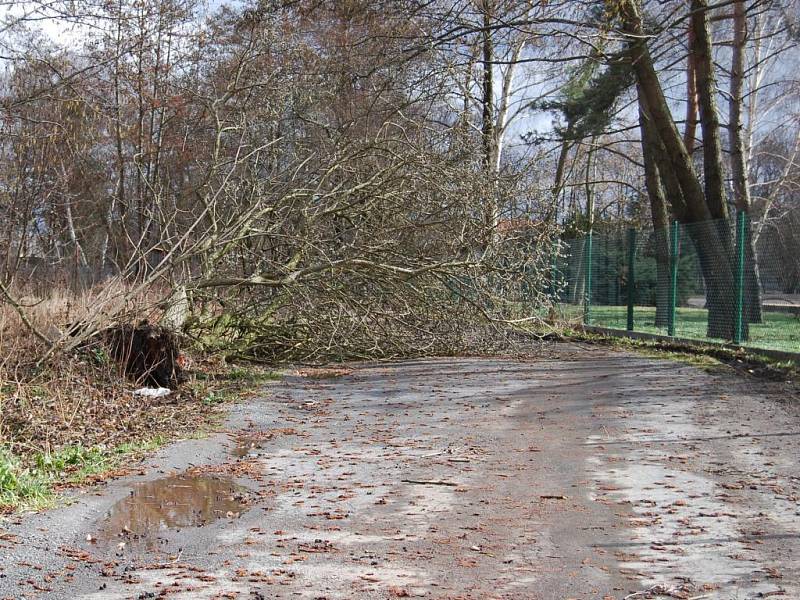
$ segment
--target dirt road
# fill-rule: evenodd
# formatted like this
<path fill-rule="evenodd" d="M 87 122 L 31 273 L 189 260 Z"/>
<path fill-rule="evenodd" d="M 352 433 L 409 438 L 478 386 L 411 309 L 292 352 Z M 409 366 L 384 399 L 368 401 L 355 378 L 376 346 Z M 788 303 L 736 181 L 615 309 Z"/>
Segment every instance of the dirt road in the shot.
<path fill-rule="evenodd" d="M 737 599 L 767 597 L 800 598 L 800 439 L 800 405 L 781 395 L 786 388 L 609 350 L 564 345 L 531 359 L 433 359 L 353 367 L 352 373 L 329 379 L 293 376 L 265 390 L 263 397 L 236 406 L 224 432 L 207 440 L 190 440 L 167 448 L 142 467 L 141 473 L 80 495 L 71 506 L 4 525 L 0 537 L 0 598 L 402 598 L 608 599 L 669 597 Z"/>

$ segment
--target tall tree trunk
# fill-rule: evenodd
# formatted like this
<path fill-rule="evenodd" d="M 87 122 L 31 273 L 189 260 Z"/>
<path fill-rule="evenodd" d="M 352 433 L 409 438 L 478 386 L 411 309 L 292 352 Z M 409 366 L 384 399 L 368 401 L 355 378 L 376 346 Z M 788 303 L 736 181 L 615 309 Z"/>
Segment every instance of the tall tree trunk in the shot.
<path fill-rule="evenodd" d="M 111 196 L 105 220 L 106 231 L 101 250 L 101 272 L 103 276 L 109 275 L 109 262 L 115 270 L 119 270 L 120 251 L 114 230 L 114 220 L 117 207 L 124 212 L 126 204 L 125 193 L 125 170 L 126 166 L 123 147 L 121 93 L 120 71 L 121 67 L 120 57 L 122 45 L 123 7 L 122 0 L 117 4 L 116 26 L 115 53 L 113 82 L 114 86 L 114 106 L 115 110 L 114 137 L 115 143 L 117 176 L 115 194 Z M 112 243 L 114 247 L 113 259 L 109 259 L 108 254 Z"/>
<path fill-rule="evenodd" d="M 656 158 L 660 152 L 657 136 L 645 108 L 640 100 L 639 105 L 639 120 L 642 133 L 642 147 L 646 187 L 650 203 L 653 228 L 653 240 L 656 262 L 657 277 L 656 300 L 656 311 L 655 326 L 660 327 L 668 327 L 669 280 L 670 282 L 668 232 L 669 222 L 667 204 Z"/>
<path fill-rule="evenodd" d="M 551 188 L 552 206 L 550 213 L 550 218 L 552 222 L 557 224 L 559 216 L 558 211 L 558 206 L 560 197 L 563 190 L 565 169 L 568 156 L 571 146 L 566 136 L 561 143 L 553 184 Z"/>
<path fill-rule="evenodd" d="M 482 145 L 484 170 L 486 174 L 488 191 L 485 198 L 484 215 L 487 241 L 490 245 L 493 238 L 497 217 L 496 177 L 494 172 L 495 142 L 494 89 L 494 41 L 492 28 L 494 0 L 483 0 L 482 62 L 483 71 L 482 76 L 483 95 L 482 100 Z"/>
<path fill-rule="evenodd" d="M 692 0 L 692 15 L 691 19 L 694 36 L 693 50 L 700 117 L 702 129 L 705 200 L 713 219 L 728 219 L 728 211 L 724 188 L 724 181 L 720 127 L 716 102 L 717 85 L 714 69 L 707 0 Z"/>
<path fill-rule="evenodd" d="M 519 59 L 525 46 L 525 41 L 518 41 L 513 44 L 513 48 L 508 64 L 502 74 L 502 85 L 494 130 L 493 160 L 494 177 L 499 177 L 506 133 L 509 119 L 509 111 L 511 106 L 515 73 Z"/>
<path fill-rule="evenodd" d="M 585 286 L 585 267 L 587 260 L 586 254 L 588 250 L 587 243 L 588 238 L 585 236 L 571 241 L 570 252 L 571 262 L 573 266 L 572 280 L 569 300 L 573 304 L 578 305 L 583 304 L 584 300 Z"/>
<path fill-rule="evenodd" d="M 630 36 L 630 52 L 640 93 L 665 152 L 661 163 L 679 185 L 685 211 L 681 217 L 697 250 L 706 284 L 707 306 L 709 311 L 707 336 L 732 340 L 734 332 L 734 281 L 732 265 L 733 253 L 730 232 L 726 221 L 718 221 L 710 226 L 704 224 L 712 219 L 722 219 L 727 215 L 722 184 L 721 145 L 719 139 L 719 126 L 713 94 L 715 87 L 708 26 L 708 17 L 703 0 L 692 0 L 692 24 L 695 37 L 695 62 L 701 121 L 703 128 L 705 188 L 701 183 L 671 113 L 646 43 L 648 36 L 644 28 L 639 6 L 637 0 L 624 0 L 620 5 L 624 31 Z"/>
<path fill-rule="evenodd" d="M 587 158 L 584 182 L 584 186 L 586 197 L 586 209 L 587 231 L 592 232 L 594 227 L 595 213 L 595 203 L 594 192 L 592 184 L 593 180 L 593 168 L 595 165 L 594 159 L 595 149 L 595 137 L 592 137 L 587 153 Z"/>
<path fill-rule="evenodd" d="M 75 260 L 74 283 L 79 290 L 89 282 L 89 269 L 87 259 L 76 232 L 72 210 L 72 203 L 69 193 L 64 195 L 65 218 L 69 239 L 75 254 Z"/>
<path fill-rule="evenodd" d="M 703 225 L 694 225 L 692 229 L 699 229 L 696 235 L 712 239 L 727 258 L 724 265 L 715 260 L 708 265 L 713 281 L 707 282 L 708 336 L 732 339 L 735 318 L 734 249 L 729 221 L 729 214 L 725 192 L 720 127 L 716 102 L 717 87 L 713 60 L 709 13 L 707 0 L 691 0 L 692 13 L 691 21 L 695 39 L 694 50 L 700 117 L 702 128 L 705 201 L 712 216 L 717 234 L 713 235 L 711 228 Z M 742 339 L 747 339 L 748 333 L 745 319 Z M 701 261 L 709 259 L 708 253 L 701 253 Z M 730 280 L 725 276 L 728 271 L 731 275 Z"/>
<path fill-rule="evenodd" d="M 734 199 L 736 209 L 750 215 L 751 201 L 748 177 L 748 153 L 743 133 L 744 128 L 742 121 L 743 89 L 745 66 L 745 46 L 747 38 L 747 22 L 745 0 L 737 0 L 733 5 L 734 25 L 729 103 L 729 148 Z M 747 229 L 745 250 L 746 254 L 745 273 L 745 317 L 749 323 L 762 323 L 762 317 L 758 266 L 751 228 L 749 225 Z"/>
<path fill-rule="evenodd" d="M 687 81 L 687 89 L 686 120 L 684 134 L 684 143 L 690 156 L 693 152 L 695 147 L 698 106 L 696 72 L 695 59 L 693 49 L 695 42 L 695 38 L 693 28 L 690 22 L 687 34 L 687 69 L 686 73 Z"/>
<path fill-rule="evenodd" d="M 734 4 L 733 10 L 734 18 L 733 23 L 734 29 L 733 36 L 729 104 L 729 131 L 731 170 L 732 183 L 735 203 L 738 210 L 748 211 L 751 203 L 748 181 L 747 155 L 743 135 L 742 113 L 744 72 L 745 68 L 746 18 L 744 0 L 737 0 Z"/>
<path fill-rule="evenodd" d="M 712 219 L 705 201 L 704 191 L 693 165 L 691 159 L 673 118 L 655 69 L 650 53 L 645 41 L 648 36 L 644 30 L 638 6 L 634 0 L 625 0 L 622 5 L 622 13 L 625 32 L 631 36 L 630 52 L 639 88 L 639 92 L 644 100 L 655 130 L 665 151 L 663 163 L 674 175 L 675 180 L 680 187 L 686 210 L 684 217 L 687 221 L 700 221 Z"/>

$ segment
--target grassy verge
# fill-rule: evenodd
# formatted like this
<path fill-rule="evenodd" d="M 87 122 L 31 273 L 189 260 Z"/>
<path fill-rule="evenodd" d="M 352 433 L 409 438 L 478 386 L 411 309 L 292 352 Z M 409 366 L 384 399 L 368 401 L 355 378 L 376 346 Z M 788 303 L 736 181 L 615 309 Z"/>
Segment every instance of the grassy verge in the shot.
<path fill-rule="evenodd" d="M 141 386 L 126 377 L 124 361 L 115 360 L 108 340 L 101 335 L 79 340 L 82 326 L 102 332 L 104 328 L 143 322 L 160 323 L 175 289 L 151 286 L 144 289 L 124 281 L 112 279 L 80 291 L 54 286 L 15 287 L 14 296 L 20 300 L 19 307 L 0 302 L 0 511 L 43 507 L 57 500 L 58 490 L 111 476 L 140 455 L 175 439 L 203 436 L 223 419 L 225 404 L 244 395 L 275 375 L 260 368 L 231 365 L 219 356 L 201 352 L 196 342 L 182 337 L 189 381 L 167 396 L 152 398 L 133 394 Z"/>
<path fill-rule="evenodd" d="M 564 339 L 587 342 L 636 352 L 654 358 L 675 360 L 695 366 L 709 372 L 731 369 L 743 375 L 775 381 L 797 381 L 800 377 L 800 364 L 793 361 L 776 360 L 745 349 L 740 350 L 711 345 L 691 345 L 668 341 L 636 339 L 585 332 L 579 329 L 566 328 L 563 333 Z"/>
<path fill-rule="evenodd" d="M 18 510 L 39 510 L 55 504 L 58 490 L 93 482 L 111 476 L 124 462 L 142 456 L 164 444 L 167 438 L 158 434 L 152 438 L 138 443 L 131 442 L 108 448 L 101 445 L 88 447 L 78 446 L 66 446 L 52 452 L 34 452 L 25 459 L 4 449 L 0 449 L 0 513 Z"/>
<path fill-rule="evenodd" d="M 762 323 L 750 325 L 750 338 L 744 345 L 755 348 L 761 348 L 789 352 L 800 352 L 800 317 L 790 313 L 764 311 Z M 707 309 L 681 307 L 676 310 L 676 336 L 701 341 L 708 340 L 706 333 L 708 314 Z M 623 306 L 591 306 L 591 325 L 625 330 L 627 323 L 627 308 Z M 635 331 L 645 333 L 666 335 L 665 328 L 655 326 L 656 307 L 636 306 L 634 310 Z M 580 317 L 583 313 L 582 306 L 562 306 L 561 309 L 566 317 Z"/>
<path fill-rule="evenodd" d="M 66 383 L 54 373 L 31 382 L 16 382 L 14 386 L 6 385 L 0 396 L 0 404 L 5 408 L 0 439 L 0 515 L 17 511 L 40 510 L 57 504 L 63 490 L 126 474 L 125 468 L 165 444 L 178 439 L 204 437 L 224 419 L 225 405 L 256 391 L 260 385 L 280 377 L 267 370 L 226 365 L 217 361 L 198 364 L 189 381 L 180 391 L 166 398 L 148 399 L 131 396 L 132 386 L 123 379 L 104 379 L 96 376 L 91 387 L 72 390 L 78 394 L 71 403 L 55 391 Z M 73 417 L 82 408 L 86 410 L 79 422 Z M 82 439 L 75 441 L 75 429 L 80 429 Z M 105 393 L 106 399 L 102 402 L 95 401 Z M 30 411 L 24 420 L 21 413 L 26 410 Z M 52 411 L 56 403 L 61 410 Z"/>

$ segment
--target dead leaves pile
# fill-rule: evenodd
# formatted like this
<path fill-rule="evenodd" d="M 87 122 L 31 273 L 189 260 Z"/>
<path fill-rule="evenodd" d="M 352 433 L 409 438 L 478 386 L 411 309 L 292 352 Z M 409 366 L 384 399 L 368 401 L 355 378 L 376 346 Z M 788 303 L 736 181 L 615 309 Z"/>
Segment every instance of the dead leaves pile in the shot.
<path fill-rule="evenodd" d="M 51 450 L 70 445 L 89 447 L 101 444 L 111 447 L 152 438 L 160 434 L 179 435 L 196 431 L 198 427 L 212 419 L 218 409 L 211 405 L 200 402 L 189 389 L 181 390 L 162 398 L 143 398 L 132 394 L 134 385 L 110 367 L 100 367 L 80 358 L 66 358 L 44 370 L 32 371 L 28 374 L 16 373 L 16 383 L 0 388 L 0 401 L 3 407 L 3 440 L 13 451 L 19 448 Z M 0 372 L 0 380 L 7 379 Z"/>

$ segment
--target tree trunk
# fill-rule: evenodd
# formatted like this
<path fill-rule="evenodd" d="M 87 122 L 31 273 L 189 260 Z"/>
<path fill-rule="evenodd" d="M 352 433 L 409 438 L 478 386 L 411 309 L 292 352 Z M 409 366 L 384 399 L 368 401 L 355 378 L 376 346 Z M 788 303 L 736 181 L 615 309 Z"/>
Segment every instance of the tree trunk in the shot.
<path fill-rule="evenodd" d="M 696 249 L 706 288 L 706 304 L 708 312 L 707 337 L 731 340 L 735 337 L 735 304 L 734 263 L 735 257 L 732 247 L 732 237 L 728 228 L 725 232 L 718 221 L 706 221 L 689 224 L 686 229 Z M 743 339 L 747 339 L 748 329 L 746 319 L 743 323 Z"/>
<path fill-rule="evenodd" d="M 515 73 L 520 56 L 525 46 L 525 41 L 516 41 L 513 46 L 513 50 L 505 71 L 501 74 L 502 80 L 502 85 L 494 129 L 493 156 L 493 162 L 494 178 L 499 177 L 505 140 L 505 136 L 509 122 L 509 110 L 511 106 Z"/>
<path fill-rule="evenodd" d="M 728 209 L 725 195 L 719 120 L 716 103 L 716 95 L 717 87 L 712 54 L 712 45 L 710 33 L 707 0 L 692 0 L 692 26 L 694 34 L 693 52 L 697 83 L 698 101 L 702 130 L 705 195 L 705 203 L 708 207 L 712 219 L 728 220 Z"/>
<path fill-rule="evenodd" d="M 731 172 L 734 200 L 737 210 L 750 214 L 751 200 L 748 179 L 748 154 L 743 133 L 742 113 L 743 99 L 743 86 L 745 67 L 745 47 L 747 36 L 746 10 L 744 0 L 736 0 L 733 8 L 734 22 L 729 104 L 729 149 L 731 164 Z M 746 238 L 745 286 L 744 303 L 745 317 L 749 323 L 762 323 L 762 316 L 757 257 L 750 228 L 748 226 Z"/>
<path fill-rule="evenodd" d="M 125 191 L 126 182 L 125 177 L 125 157 L 123 147 L 121 92 L 120 72 L 121 66 L 120 58 L 122 45 L 123 6 L 121 0 L 117 5 L 116 26 L 115 55 L 113 76 L 115 120 L 114 127 L 114 139 L 115 143 L 117 176 L 115 194 L 111 196 L 108 209 L 106 213 L 106 231 L 101 251 L 101 260 L 100 269 L 103 277 L 111 274 L 109 266 L 114 270 L 119 270 L 120 253 L 114 230 L 114 220 L 117 207 L 124 212 L 126 206 Z M 113 244 L 113 257 L 109 258 L 109 252 Z"/>
<path fill-rule="evenodd" d="M 682 199 L 685 203 L 685 215 L 681 216 L 688 222 L 711 220 L 711 215 L 705 201 L 704 191 L 685 145 L 674 121 L 645 41 L 648 37 L 643 27 L 638 7 L 634 0 L 626 0 L 621 7 L 625 32 L 631 36 L 630 51 L 640 93 L 646 106 L 655 130 L 665 151 L 663 155 L 663 164 L 674 176 L 675 181 L 680 187 Z"/>
<path fill-rule="evenodd" d="M 651 215 L 654 232 L 653 239 L 657 273 L 656 302 L 656 309 L 655 326 L 660 327 L 667 327 L 669 318 L 669 283 L 670 279 L 668 238 L 667 234 L 669 223 L 667 204 L 656 158 L 660 151 L 657 139 L 652 124 L 644 106 L 639 102 L 639 120 L 642 133 L 642 147 L 646 186 L 651 208 Z"/>
<path fill-rule="evenodd" d="M 558 204 L 563 188 L 565 167 L 569 151 L 571 147 L 566 137 L 561 143 L 555 174 L 553 185 L 551 189 L 551 194 L 553 202 L 552 208 L 549 214 L 549 219 L 557 225 L 559 217 Z"/>
<path fill-rule="evenodd" d="M 745 232 L 744 299 L 744 318 L 747 323 L 763 323 L 763 316 L 761 298 L 760 280 L 758 266 L 758 257 L 756 253 L 753 233 L 751 224 L 748 220 Z"/>
<path fill-rule="evenodd" d="M 705 201 L 715 222 L 713 226 L 718 232 L 716 237 L 708 227 L 699 226 L 701 237 L 718 245 L 717 249 L 704 249 L 701 253 L 701 263 L 707 262 L 711 281 L 707 278 L 707 306 L 709 311 L 708 332 L 709 337 L 722 337 L 732 340 L 735 321 L 735 299 L 734 270 L 735 251 L 728 221 L 729 215 L 724 187 L 724 181 L 720 127 L 716 102 L 717 87 L 713 60 L 709 13 L 707 0 L 691 0 L 692 13 L 691 20 L 695 43 L 693 49 L 695 61 L 700 118 L 702 128 Z M 746 325 L 742 333 L 743 340 L 748 338 Z M 730 280 L 725 276 L 728 271 L 731 275 Z M 701 240 L 701 244 L 709 243 Z"/>
<path fill-rule="evenodd" d="M 585 292 L 585 266 L 587 259 L 586 254 L 588 250 L 587 245 L 588 238 L 584 237 L 577 240 L 572 240 L 571 255 L 575 269 L 571 286 L 570 300 L 572 304 L 579 305 L 583 304 Z M 573 261 L 577 256 L 577 264 Z"/>
<path fill-rule="evenodd" d="M 750 207 L 750 193 L 748 183 L 748 176 L 747 157 L 743 135 L 742 113 L 743 91 L 743 82 L 745 65 L 746 19 L 744 0 L 737 0 L 734 4 L 734 26 L 732 50 L 732 61 L 730 82 L 729 109 L 729 134 L 732 183 L 735 203 L 738 210 L 748 211 Z"/>
<path fill-rule="evenodd" d="M 687 39 L 687 70 L 686 74 L 687 80 L 687 95 L 686 120 L 684 134 L 684 143 L 690 156 L 693 152 L 695 147 L 698 105 L 697 93 L 696 70 L 693 49 L 695 41 L 693 29 L 690 23 L 688 28 Z"/>
<path fill-rule="evenodd" d="M 492 32 L 493 0 L 483 0 L 482 63 L 483 68 L 482 81 L 483 94 L 482 101 L 482 139 L 484 168 L 488 181 L 488 191 L 486 195 L 484 208 L 485 216 L 486 237 L 490 244 L 494 236 L 494 231 L 497 219 L 497 211 L 496 180 L 494 171 L 495 141 L 494 92 L 494 41 Z"/>
<path fill-rule="evenodd" d="M 685 224 L 697 250 L 707 289 L 708 322 L 707 337 L 732 339 L 735 326 L 733 250 L 723 189 L 721 147 L 714 95 L 715 83 L 705 0 L 692 0 L 692 26 L 695 38 L 693 46 L 704 148 L 703 149 L 705 186 L 701 184 L 688 151 L 673 118 L 646 43 L 648 36 L 644 28 L 639 6 L 637 0 L 624 0 L 620 6 L 624 30 L 630 37 L 630 53 L 637 80 L 639 92 L 664 151 L 659 164 L 679 186 L 683 203 L 675 212 Z"/>

